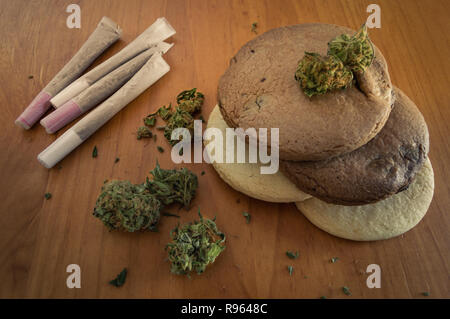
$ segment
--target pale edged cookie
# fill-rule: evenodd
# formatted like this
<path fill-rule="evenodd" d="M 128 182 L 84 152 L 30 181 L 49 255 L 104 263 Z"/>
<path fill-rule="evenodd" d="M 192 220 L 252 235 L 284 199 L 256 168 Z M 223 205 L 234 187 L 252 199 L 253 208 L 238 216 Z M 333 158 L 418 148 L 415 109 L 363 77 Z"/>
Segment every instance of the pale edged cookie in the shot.
<path fill-rule="evenodd" d="M 234 189 L 253 198 L 269 202 L 292 202 L 301 201 L 311 197 L 301 191 L 286 177 L 279 171 L 274 174 L 260 174 L 261 163 L 248 163 L 248 156 L 247 157 L 246 163 L 218 163 L 214 162 L 212 165 L 223 180 Z M 211 113 L 208 121 L 207 128 L 216 128 L 220 130 L 224 138 L 224 149 L 226 144 L 225 139 L 226 134 L 225 131 L 228 126 L 222 116 L 218 106 L 216 106 Z M 246 154 L 248 155 L 249 148 L 246 143 Z M 205 141 L 205 147 L 209 142 Z M 225 159 L 225 148 L 223 152 Z"/>
<path fill-rule="evenodd" d="M 413 180 L 416 173 L 422 167 L 429 150 L 429 134 L 425 120 L 416 105 L 399 89 L 395 88 L 395 101 L 393 109 L 387 122 L 379 134 L 365 145 L 354 151 L 328 160 L 309 162 L 280 161 L 280 168 L 283 173 L 304 192 L 329 203 L 344 205 L 361 205 L 376 202 L 405 189 Z"/>
<path fill-rule="evenodd" d="M 329 204 L 316 198 L 312 198 L 305 201 L 296 203 L 297 207 L 310 222 L 319 228 L 335 236 L 356 241 L 371 241 L 387 239 L 401 235 L 416 226 L 425 215 L 429 207 L 432 200 L 434 189 L 434 175 L 430 160 L 428 158 L 425 163 L 408 189 L 376 203 L 362 206 L 345 206 Z"/>
<path fill-rule="evenodd" d="M 246 43 L 231 60 L 230 65 L 218 82 L 218 102 L 225 120 L 230 127 L 255 128 L 280 128 L 279 150 L 281 159 L 298 161 L 311 160 L 320 160 L 340 155 L 354 150 L 365 144 L 382 129 L 390 113 L 392 101 L 392 87 L 386 62 L 380 51 L 375 47 L 375 57 L 373 62 L 363 75 L 357 75 L 358 84 L 344 90 L 339 90 L 310 98 L 305 95 L 294 78 L 294 74 L 299 60 L 303 57 L 305 51 L 326 54 L 328 41 L 343 33 L 352 34 L 356 31 L 341 26 L 314 23 L 289 26 L 273 29 Z"/>

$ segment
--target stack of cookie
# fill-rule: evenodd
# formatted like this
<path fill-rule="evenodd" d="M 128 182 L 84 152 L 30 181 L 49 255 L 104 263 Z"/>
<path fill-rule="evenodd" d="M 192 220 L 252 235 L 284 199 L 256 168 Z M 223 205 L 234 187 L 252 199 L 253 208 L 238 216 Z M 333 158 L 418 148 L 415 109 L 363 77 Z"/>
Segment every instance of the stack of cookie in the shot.
<path fill-rule="evenodd" d="M 401 91 L 392 85 L 385 59 L 379 50 L 374 46 L 374 57 L 369 67 L 363 72 L 355 73 L 355 85 L 324 94 L 308 97 L 299 87 L 293 76 L 298 62 L 307 51 L 326 55 L 328 41 L 342 34 L 354 34 L 352 30 L 340 26 L 323 24 L 304 24 L 273 29 L 245 44 L 231 60 L 229 67 L 219 81 L 218 94 L 218 104 L 211 114 L 208 123 L 208 127 L 216 127 L 223 131 L 228 127 L 253 128 L 279 128 L 279 145 L 280 171 L 273 175 L 261 175 L 259 168 L 262 164 L 212 163 L 218 173 L 230 186 L 252 197 L 271 202 L 295 202 L 299 210 L 316 226 L 338 237 L 361 241 L 385 239 L 400 235 L 415 226 L 424 217 L 433 196 L 434 182 L 433 171 L 428 157 L 429 143 L 428 130 L 423 117 L 415 104 Z"/>

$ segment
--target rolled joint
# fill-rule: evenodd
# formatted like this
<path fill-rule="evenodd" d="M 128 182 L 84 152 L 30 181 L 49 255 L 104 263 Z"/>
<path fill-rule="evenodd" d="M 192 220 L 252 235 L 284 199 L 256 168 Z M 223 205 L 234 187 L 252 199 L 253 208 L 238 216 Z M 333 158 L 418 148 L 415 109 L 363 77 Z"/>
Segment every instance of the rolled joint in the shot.
<path fill-rule="evenodd" d="M 56 132 L 67 124 L 75 119 L 82 114 L 82 110 L 80 109 L 79 105 L 72 100 L 71 100 L 66 103 L 44 118 L 39 122 L 45 128 L 47 133 L 51 134 Z"/>
<path fill-rule="evenodd" d="M 77 133 L 72 130 L 68 130 L 56 140 L 37 156 L 38 161 L 47 168 L 51 168 L 55 165 L 65 157 L 78 146 L 84 141 L 79 137 Z"/>
<path fill-rule="evenodd" d="M 52 97 L 50 94 L 42 90 L 33 100 L 20 116 L 16 119 L 15 124 L 27 130 L 31 128 L 47 111 L 51 106 L 50 100 Z"/>

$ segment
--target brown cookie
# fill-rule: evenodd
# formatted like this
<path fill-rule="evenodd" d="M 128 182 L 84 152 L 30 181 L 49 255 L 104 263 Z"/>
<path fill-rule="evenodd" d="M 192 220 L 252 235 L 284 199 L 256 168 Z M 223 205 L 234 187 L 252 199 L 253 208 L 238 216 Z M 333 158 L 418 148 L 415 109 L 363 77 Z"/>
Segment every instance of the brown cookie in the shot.
<path fill-rule="evenodd" d="M 396 97 L 393 109 L 386 124 L 379 134 L 364 146 L 352 152 L 328 160 L 308 162 L 280 161 L 280 170 L 301 190 L 328 203 L 347 205 L 361 205 L 376 202 L 401 191 L 407 189 L 426 159 L 429 148 L 429 136 L 427 126 L 422 115 L 414 103 L 399 89 L 395 88 Z"/>
<path fill-rule="evenodd" d="M 243 46 L 231 61 L 229 67 L 219 81 L 218 92 L 218 101 L 223 116 L 229 127 L 256 128 L 280 128 L 280 158 L 290 160 L 320 160 L 350 152 L 365 144 L 381 130 L 389 115 L 391 108 L 391 94 L 392 88 L 385 60 L 379 50 L 375 48 L 375 59 L 363 75 L 357 75 L 358 85 L 344 90 L 339 90 L 310 98 L 303 93 L 294 77 L 298 62 L 303 56 L 305 51 L 327 54 L 327 42 L 342 33 L 353 34 L 355 31 L 340 26 L 324 24 L 303 24 L 273 29 L 255 38 Z"/>

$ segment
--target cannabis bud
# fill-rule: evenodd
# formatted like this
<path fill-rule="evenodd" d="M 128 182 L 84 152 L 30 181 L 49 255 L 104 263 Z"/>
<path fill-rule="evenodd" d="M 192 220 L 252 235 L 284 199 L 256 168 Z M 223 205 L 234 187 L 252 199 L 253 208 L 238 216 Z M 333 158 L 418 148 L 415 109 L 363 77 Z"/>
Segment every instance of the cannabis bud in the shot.
<path fill-rule="evenodd" d="M 191 271 L 195 271 L 199 274 L 203 273 L 208 265 L 214 262 L 215 260 L 225 248 L 225 234 L 219 231 L 215 223 L 215 218 L 211 220 L 203 218 L 199 211 L 200 220 L 185 225 L 180 228 L 179 226 L 170 233 L 172 241 L 165 246 L 168 252 L 168 258 L 171 263 L 171 272 L 177 274 L 185 274 L 189 276 Z"/>
<path fill-rule="evenodd" d="M 352 84 L 353 76 L 353 72 L 364 72 L 368 66 L 372 63 L 374 56 L 374 49 L 367 32 L 367 28 L 364 23 L 361 28 L 352 36 L 342 34 L 329 42 L 327 56 L 323 57 L 316 53 L 311 53 L 305 52 L 305 55 L 299 63 L 295 74 L 295 78 L 299 83 L 306 95 L 310 97 L 317 94 L 323 94 L 335 89 L 348 87 Z"/>
<path fill-rule="evenodd" d="M 323 94 L 336 89 L 349 87 L 352 84 L 353 76 L 352 72 L 342 63 L 342 61 L 333 55 L 324 57 L 316 53 L 305 52 L 304 57 L 299 62 L 295 75 L 295 79 L 299 82 L 300 86 L 308 97 L 318 94 Z"/>
<path fill-rule="evenodd" d="M 164 135 L 169 142 L 172 146 L 178 143 L 180 140 L 171 140 L 172 131 L 178 128 L 185 128 L 189 130 L 191 134 L 191 138 L 193 135 L 194 119 L 190 113 L 181 109 L 177 108 L 175 112 L 171 115 L 167 122 L 166 127 L 165 125 Z"/>
<path fill-rule="evenodd" d="M 161 169 L 157 162 L 155 169 L 149 172 L 154 178 L 151 180 L 147 178 L 146 183 L 146 187 L 148 191 L 161 201 L 165 206 L 175 202 L 182 204 L 186 208 L 188 208 L 192 200 L 195 196 L 198 185 L 198 180 L 196 175 L 187 169 L 183 168 L 178 170 L 174 169 Z"/>
<path fill-rule="evenodd" d="M 364 72 L 369 65 L 371 64 L 374 57 L 374 48 L 368 36 L 367 28 L 364 23 L 361 28 L 352 36 L 350 36 L 343 34 L 330 41 L 328 44 L 328 55 L 333 55 L 340 59 L 342 62 L 354 72 Z"/>
<path fill-rule="evenodd" d="M 140 140 L 142 138 L 151 138 L 153 134 L 152 133 L 150 129 L 146 126 L 141 126 L 143 127 L 139 127 L 137 131 L 137 139 Z"/>
<path fill-rule="evenodd" d="M 143 184 L 139 185 L 135 185 L 127 181 L 122 181 L 114 180 L 104 184 L 100 195 L 97 200 L 93 215 L 98 218 L 111 230 L 121 230 L 130 232 L 134 232 L 140 230 L 154 230 L 159 220 L 161 204 L 159 200 L 153 195 L 148 192 Z"/>
<path fill-rule="evenodd" d="M 201 110 L 201 108 L 204 102 L 204 95 L 201 93 L 196 91 L 196 88 L 192 88 L 194 89 L 188 90 L 182 91 L 182 92 L 178 94 L 177 98 L 178 108 L 191 114 L 193 114 Z"/>

